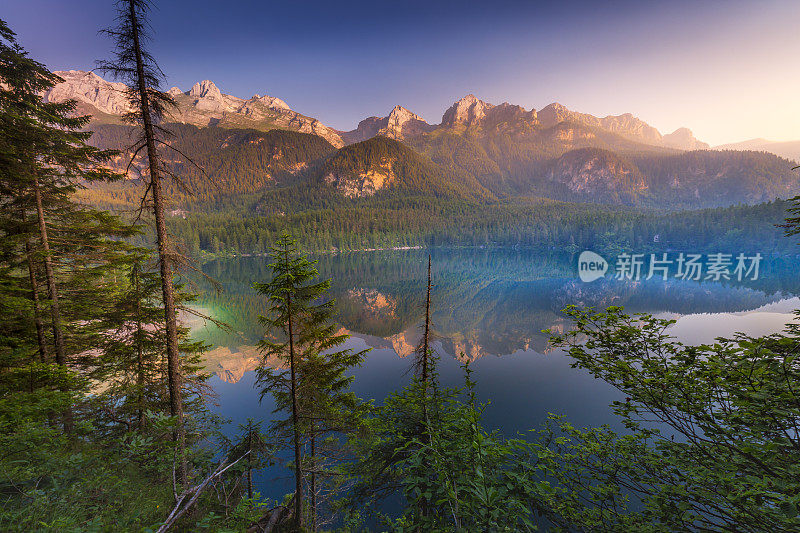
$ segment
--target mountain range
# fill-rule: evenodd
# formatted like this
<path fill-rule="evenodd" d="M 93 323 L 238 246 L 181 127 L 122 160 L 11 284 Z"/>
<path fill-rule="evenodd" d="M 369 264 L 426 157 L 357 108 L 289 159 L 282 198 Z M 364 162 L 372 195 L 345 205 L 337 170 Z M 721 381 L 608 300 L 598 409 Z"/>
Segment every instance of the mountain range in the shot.
<path fill-rule="evenodd" d="M 334 146 L 340 147 L 344 144 L 338 132 L 326 126 L 316 119 L 302 115 L 290 109 L 286 103 L 278 98 L 256 94 L 248 99 L 223 94 L 212 81 L 206 80 L 197 83 L 185 93 L 175 86 L 167 91 L 174 99 L 177 105 L 170 113 L 170 122 L 191 124 L 203 127 L 212 126 L 262 130 L 283 129 L 315 134 L 326 139 Z M 93 116 L 95 123 L 108 124 L 122 124 L 122 116 L 130 110 L 126 96 L 124 84 L 109 82 L 92 72 L 71 70 L 55 72 L 65 81 L 58 84 L 44 94 L 44 100 L 58 102 L 74 98 L 78 103 L 78 111 Z"/>
<path fill-rule="evenodd" d="M 604 129 L 642 143 L 686 150 L 705 149 L 710 146 L 697 140 L 688 128 L 681 128 L 664 136 L 655 128 L 630 114 L 599 118 L 592 115 L 572 111 L 558 103 L 552 103 L 538 112 L 507 103 L 496 105 L 487 103 L 470 94 L 460 99 L 444 112 L 441 123 L 433 125 L 402 106 L 395 106 L 386 117 L 370 117 L 363 120 L 351 131 L 337 131 L 312 118 L 295 112 L 282 99 L 256 94 L 248 99 L 223 94 L 213 81 L 199 81 L 187 91 L 172 86 L 167 92 L 175 99 L 177 106 L 170 114 L 170 121 L 201 126 L 216 126 L 232 128 L 251 128 L 260 130 L 283 129 L 319 135 L 336 147 L 361 141 L 380 135 L 402 140 L 438 130 L 465 129 L 480 127 L 550 127 L 562 122 L 575 122 Z M 98 123 L 119 123 L 121 116 L 130 110 L 125 94 L 125 84 L 109 82 L 92 72 L 71 70 L 55 72 L 64 80 L 45 94 L 45 101 L 78 100 L 80 112 L 92 115 Z"/>
<path fill-rule="evenodd" d="M 742 203 L 756 203 L 799 193 L 791 162 L 768 152 L 769 142 L 730 146 L 712 150 L 684 127 L 666 135 L 631 114 L 601 117 L 573 111 L 555 102 L 538 111 L 507 103 L 492 105 L 471 94 L 457 100 L 443 114 L 440 124 L 430 124 L 407 108 L 397 105 L 384 117 L 367 117 L 351 131 L 338 131 L 309 116 L 294 111 L 280 98 L 258 94 L 246 99 L 224 94 L 212 81 L 204 80 L 185 91 L 175 87 L 168 90 L 177 104 L 166 119 L 177 134 L 176 143 L 214 179 L 217 190 L 228 196 L 280 187 L 309 187 L 341 196 L 355 198 L 394 193 L 460 198 L 470 201 L 486 201 L 523 196 L 549 197 L 557 200 L 676 208 L 713 207 Z M 123 116 L 129 109 L 124 85 L 107 81 L 93 73 L 73 70 L 57 73 L 64 80 L 43 95 L 46 101 L 77 100 L 79 113 L 92 115 L 93 142 L 107 149 L 129 147 Z M 179 158 L 171 162 L 195 193 L 205 190 L 199 174 Z M 784 156 L 792 156 L 791 147 L 780 147 Z M 120 155 L 119 166 L 129 153 Z"/>

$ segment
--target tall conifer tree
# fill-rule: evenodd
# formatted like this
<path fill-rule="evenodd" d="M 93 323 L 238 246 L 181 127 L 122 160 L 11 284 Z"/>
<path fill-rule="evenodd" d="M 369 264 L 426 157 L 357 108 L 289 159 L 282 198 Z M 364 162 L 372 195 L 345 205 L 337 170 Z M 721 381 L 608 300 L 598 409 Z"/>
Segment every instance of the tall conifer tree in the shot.
<path fill-rule="evenodd" d="M 92 304 L 87 304 L 87 295 L 105 283 L 104 274 L 125 251 L 125 245 L 108 237 L 130 236 L 130 228 L 114 217 L 78 204 L 74 200 L 74 194 L 86 182 L 117 179 L 105 166 L 114 152 L 97 149 L 86 144 L 92 133 L 82 130 L 90 118 L 75 115 L 75 102 L 52 103 L 43 101 L 42 94 L 61 79 L 29 57 L 17 43 L 14 34 L 0 20 L 0 208 L 0 229 L 7 254 L 4 258 L 6 274 L 25 269 L 28 276 L 18 277 L 16 282 L 29 285 L 25 291 L 31 302 L 30 325 L 35 327 L 39 360 L 45 362 L 51 349 L 45 336 L 44 317 L 49 310 L 49 325 L 55 362 L 64 369 L 77 363 L 76 356 L 82 357 L 90 347 L 93 327 L 101 307 L 95 294 Z M 43 301 L 39 289 L 42 270 L 47 298 Z M 61 299 L 61 291 L 67 291 L 69 303 L 66 307 Z M 67 430 L 72 426 L 71 417 L 68 412 L 64 419 Z"/>
<path fill-rule="evenodd" d="M 128 121 L 142 129 L 134 154 L 144 150 L 147 158 L 148 182 L 142 204 L 151 203 L 154 218 L 164 311 L 170 404 L 170 413 L 177 418 L 178 424 L 176 435 L 180 457 L 179 466 L 180 479 L 184 485 L 188 482 L 187 464 L 185 454 L 185 431 L 179 353 L 179 337 L 174 282 L 173 278 L 176 260 L 175 250 L 166 228 L 166 201 L 162 181 L 163 177 L 170 174 L 163 163 L 159 151 L 160 146 L 166 146 L 163 139 L 169 133 L 160 126 L 167 108 L 174 105 L 172 98 L 158 89 L 164 76 L 153 56 L 147 51 L 146 44 L 150 36 L 148 32 L 148 18 L 152 5 L 149 0 L 119 0 L 117 4 L 118 16 L 118 26 L 105 32 L 115 40 L 116 47 L 114 60 L 100 62 L 100 69 L 111 73 L 128 85 L 128 98 L 133 110 L 127 117 Z"/>
<path fill-rule="evenodd" d="M 334 301 L 326 296 L 331 280 L 321 280 L 313 262 L 299 252 L 295 240 L 285 233 L 271 250 L 272 281 L 255 284 L 256 289 L 269 299 L 269 314 L 260 318 L 270 336 L 262 342 L 265 363 L 257 370 L 258 382 L 262 387 L 261 395 L 272 394 L 277 402 L 276 410 L 286 412 L 289 418 L 275 422 L 272 429 L 290 443 L 294 456 L 295 495 L 294 508 L 296 528 L 304 526 L 304 481 L 308 472 L 310 503 L 309 510 L 311 530 L 316 528 L 318 478 L 324 476 L 323 435 L 346 432 L 359 424 L 362 404 L 349 390 L 351 379 L 344 373 L 351 367 L 360 364 L 366 351 L 355 352 L 348 349 L 338 349 L 348 338 L 333 321 L 335 310 Z M 276 357 L 285 365 L 286 371 L 270 367 L 266 362 Z"/>

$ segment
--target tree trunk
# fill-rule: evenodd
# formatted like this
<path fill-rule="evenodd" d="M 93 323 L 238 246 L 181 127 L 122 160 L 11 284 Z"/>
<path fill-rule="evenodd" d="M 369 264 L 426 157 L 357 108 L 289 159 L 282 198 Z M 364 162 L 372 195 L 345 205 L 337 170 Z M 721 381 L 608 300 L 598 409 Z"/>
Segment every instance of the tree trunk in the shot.
<path fill-rule="evenodd" d="M 252 422 L 248 421 L 248 447 L 249 455 L 248 453 L 247 482 L 248 497 L 251 502 L 253 497 L 252 484 L 252 452 L 253 448 L 252 439 Z"/>
<path fill-rule="evenodd" d="M 49 298 L 51 302 L 51 315 L 56 355 L 56 363 L 62 367 L 66 367 L 65 351 L 61 324 L 60 309 L 57 289 L 50 251 L 47 230 L 47 225 L 44 217 L 43 204 L 38 178 L 34 176 L 34 189 L 40 237 L 44 256 L 44 264 Z M 71 406 L 63 414 L 64 432 L 70 434 L 73 430 L 73 416 Z"/>
<path fill-rule="evenodd" d="M 137 80 L 149 165 L 150 181 L 153 203 L 162 288 L 167 342 L 167 355 L 168 385 L 170 400 L 170 415 L 177 418 L 178 426 L 174 436 L 177 442 L 180 457 L 179 466 L 180 481 L 185 486 L 188 482 L 188 477 L 185 450 L 185 432 L 181 391 L 181 373 L 178 346 L 177 322 L 173 280 L 172 260 L 169 248 L 164 213 L 164 202 L 158 165 L 155 138 L 144 72 L 144 67 L 139 36 L 139 25 L 133 0 L 129 0 L 129 10 L 137 68 Z"/>
<path fill-rule="evenodd" d="M 138 262 L 134 264 L 132 273 L 134 285 L 136 305 L 136 340 L 135 340 L 137 352 L 137 429 L 142 430 L 144 422 L 144 359 L 142 343 L 143 327 L 141 313 L 142 294 L 141 283 L 141 274 Z"/>
<path fill-rule="evenodd" d="M 50 252 L 47 230 L 47 225 L 44 217 L 42 197 L 38 179 L 36 176 L 33 182 L 37 212 L 38 224 L 41 243 L 44 254 L 44 262 L 48 295 L 51 303 L 50 307 L 56 359 L 56 363 L 63 366 L 66 365 L 64 342 L 61 324 L 60 309 L 58 293 Z"/>
<path fill-rule="evenodd" d="M 294 445 L 295 467 L 295 522 L 297 530 L 301 530 L 303 521 L 302 512 L 302 477 L 300 436 L 298 406 L 297 401 L 296 365 L 294 347 L 291 301 L 290 293 L 287 297 L 288 330 L 290 353 L 291 395 L 292 405 L 292 414 Z"/>
<path fill-rule="evenodd" d="M 431 255 L 429 254 L 428 260 L 427 279 L 426 302 L 425 320 L 423 344 L 422 363 L 422 384 L 423 432 L 423 436 L 430 444 L 432 436 L 428 430 L 428 412 L 427 405 L 430 375 L 428 366 L 429 356 L 430 326 L 430 308 L 431 290 L 432 286 L 431 281 Z M 423 500 L 420 511 L 423 517 L 427 517 L 430 511 L 427 501 Z"/>
<path fill-rule="evenodd" d="M 427 391 L 428 379 L 428 368 L 429 346 L 430 309 L 431 285 L 431 256 L 429 253 L 427 275 L 428 273 L 427 282 L 426 307 L 424 332 L 422 360 L 422 377 L 423 385 Z"/>
<path fill-rule="evenodd" d="M 44 327 L 42 319 L 39 298 L 39 292 L 38 281 L 32 254 L 32 249 L 30 241 L 26 240 L 25 244 L 26 256 L 29 274 L 32 302 L 34 314 L 34 320 L 37 337 L 38 350 L 41 362 L 45 363 L 49 358 L 48 348 L 44 334 Z"/>
<path fill-rule="evenodd" d="M 316 470 L 317 466 L 316 455 L 316 436 L 315 432 L 316 426 L 312 411 L 311 416 L 311 466 L 310 494 L 311 500 L 311 531 L 316 533 L 317 527 L 317 501 Z"/>

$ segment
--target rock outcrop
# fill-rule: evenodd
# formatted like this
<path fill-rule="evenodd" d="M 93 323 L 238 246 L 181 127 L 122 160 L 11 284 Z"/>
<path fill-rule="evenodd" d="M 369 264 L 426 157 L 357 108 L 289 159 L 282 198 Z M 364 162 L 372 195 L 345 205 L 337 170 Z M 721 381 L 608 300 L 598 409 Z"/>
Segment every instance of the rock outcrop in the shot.
<path fill-rule="evenodd" d="M 663 136 L 663 142 L 665 146 L 671 147 L 683 150 L 705 150 L 710 148 L 709 144 L 702 142 L 695 138 L 691 130 L 685 127 L 676 129 L 674 132 Z"/>
<path fill-rule="evenodd" d="M 456 102 L 444 112 L 440 127 L 452 130 L 469 129 L 478 129 L 486 134 L 518 134 L 531 131 L 538 126 L 538 119 L 536 110 L 527 111 L 523 107 L 507 103 L 495 105 L 484 102 L 470 93 Z"/>
<path fill-rule="evenodd" d="M 554 162 L 548 176 L 550 180 L 563 184 L 573 194 L 602 200 L 610 195 L 620 196 L 624 199 L 632 200 L 633 196 L 645 190 L 647 185 L 639 169 L 614 153 L 609 151 L 589 148 L 574 150 L 567 153 Z"/>
<path fill-rule="evenodd" d="M 326 184 L 333 187 L 340 193 L 346 197 L 359 197 L 372 196 L 377 192 L 391 185 L 397 177 L 393 171 L 393 163 L 391 160 L 381 161 L 378 168 L 371 168 L 365 171 L 356 173 L 340 172 L 333 171 L 324 175 L 323 179 Z"/>
<path fill-rule="evenodd" d="M 176 101 L 177 108 L 169 111 L 168 120 L 202 127 L 213 126 L 236 128 L 250 128 L 266 131 L 273 129 L 285 129 L 319 135 L 338 148 L 344 145 L 339 133 L 316 119 L 295 112 L 282 99 L 257 94 L 247 100 L 223 93 L 211 80 L 204 80 L 195 84 L 189 91 L 185 92 L 174 86 L 167 91 Z M 74 71 L 55 72 L 65 80 L 44 94 L 45 101 L 61 102 L 70 99 L 78 100 L 78 112 L 94 115 L 95 122 L 119 122 L 122 116 L 130 110 L 125 93 L 126 86 L 121 83 L 110 83 L 92 72 Z"/>
<path fill-rule="evenodd" d="M 126 94 L 127 87 L 122 83 L 110 83 L 92 72 L 87 72 L 76 70 L 54 72 L 65 81 L 57 84 L 52 88 L 44 93 L 43 98 L 44 102 L 61 102 L 72 99 L 78 101 L 80 113 L 116 115 L 123 115 L 131 110 Z"/>
<path fill-rule="evenodd" d="M 478 126 L 486 116 L 487 112 L 494 106 L 479 99 L 474 94 L 470 94 L 461 98 L 445 111 L 442 118 L 441 127 L 452 127 L 460 125 L 467 127 Z"/>
<path fill-rule="evenodd" d="M 356 129 L 342 134 L 344 141 L 349 144 L 366 140 L 379 135 L 385 136 L 393 139 L 400 140 L 432 131 L 436 127 L 429 124 L 418 115 L 397 104 L 386 117 L 369 117 L 361 121 Z"/>

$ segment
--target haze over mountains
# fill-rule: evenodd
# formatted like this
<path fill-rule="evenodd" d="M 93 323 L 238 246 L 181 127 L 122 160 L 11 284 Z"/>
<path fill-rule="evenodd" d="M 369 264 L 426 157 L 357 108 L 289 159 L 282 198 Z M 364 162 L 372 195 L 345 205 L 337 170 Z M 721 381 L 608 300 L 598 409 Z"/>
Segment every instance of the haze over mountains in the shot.
<path fill-rule="evenodd" d="M 201 129 L 181 128 L 177 139 L 183 150 L 210 170 L 226 195 L 256 192 L 264 188 L 303 185 L 347 197 L 367 197 L 391 192 L 484 201 L 525 196 L 549 197 L 556 200 L 679 208 L 709 207 L 762 202 L 799 193 L 791 162 L 766 152 L 711 150 L 685 127 L 665 135 L 632 114 L 600 117 L 574 111 L 555 102 L 538 111 L 507 103 L 494 105 L 469 94 L 444 111 L 440 124 L 430 124 L 407 108 L 397 105 L 384 117 L 367 117 L 352 131 L 338 131 L 294 110 L 279 97 L 256 95 L 246 99 L 224 94 L 213 82 L 206 79 L 185 91 L 173 86 L 169 91 L 177 103 L 167 122 L 196 126 Z M 46 101 L 78 100 L 79 112 L 93 115 L 94 142 L 107 148 L 125 148 L 122 117 L 129 109 L 122 84 L 111 83 L 88 71 L 57 72 L 65 80 L 46 93 Z M 189 165 L 174 161 L 175 170 L 188 176 L 189 189 L 206 190 Z M 741 148 L 769 151 L 771 144 L 753 142 Z M 780 146 L 783 156 L 792 157 L 792 146 Z"/>
<path fill-rule="evenodd" d="M 745 150 L 769 152 L 785 158 L 800 162 L 800 141 L 786 141 L 782 142 L 774 141 L 759 138 L 740 142 L 721 145 L 714 147 L 715 150 Z"/>

